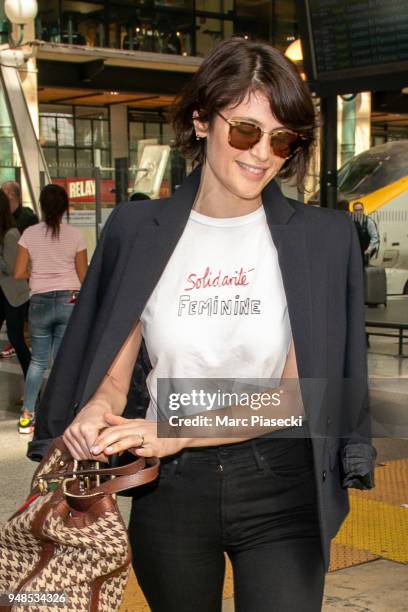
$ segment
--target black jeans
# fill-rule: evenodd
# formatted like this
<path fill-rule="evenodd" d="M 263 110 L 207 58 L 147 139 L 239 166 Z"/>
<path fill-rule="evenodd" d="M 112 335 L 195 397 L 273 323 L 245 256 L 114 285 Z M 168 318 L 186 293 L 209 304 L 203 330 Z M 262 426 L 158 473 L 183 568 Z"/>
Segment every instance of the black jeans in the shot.
<path fill-rule="evenodd" d="M 228 554 L 233 566 L 236 612 L 317 612 L 321 610 L 324 584 L 324 571 L 320 537 L 312 452 L 310 439 L 266 437 L 237 444 L 182 451 L 179 456 L 163 460 L 159 480 L 139 489 L 133 499 L 129 530 L 133 553 L 133 566 L 140 585 L 153 612 L 220 612 L 224 574 L 224 551 Z"/>
<path fill-rule="evenodd" d="M 25 341 L 24 334 L 24 324 L 27 307 L 27 302 L 17 307 L 11 305 L 8 301 L 2 289 L 0 287 L 0 330 L 5 320 L 7 327 L 7 334 L 9 341 L 15 350 L 25 378 L 30 363 L 31 355 L 30 351 Z"/>

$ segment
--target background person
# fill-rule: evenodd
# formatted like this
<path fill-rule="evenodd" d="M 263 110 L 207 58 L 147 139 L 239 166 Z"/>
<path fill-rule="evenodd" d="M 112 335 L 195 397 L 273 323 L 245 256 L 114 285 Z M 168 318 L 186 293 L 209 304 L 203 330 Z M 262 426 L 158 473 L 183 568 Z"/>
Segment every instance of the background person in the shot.
<path fill-rule="evenodd" d="M 18 231 L 22 234 L 26 228 L 38 223 L 38 217 L 31 208 L 23 206 L 20 185 L 14 181 L 7 181 L 2 184 L 2 188 L 9 199 L 10 208 L 15 220 Z M 6 358 L 14 356 L 15 351 L 11 344 L 7 344 L 0 353 L 0 357 Z M 28 339 L 28 333 L 25 326 L 25 334 Z"/>
<path fill-rule="evenodd" d="M 10 206 L 11 211 L 16 221 L 17 228 L 21 234 L 29 227 L 38 223 L 39 220 L 37 214 L 29 207 L 23 206 L 22 203 L 21 189 L 19 184 L 14 181 L 5 181 L 1 187 L 9 198 Z"/>
<path fill-rule="evenodd" d="M 144 201 L 152 199 L 150 197 L 150 196 L 141 192 L 134 192 L 130 197 L 130 201 L 140 201 L 144 200 Z"/>
<path fill-rule="evenodd" d="M 7 326 L 7 335 L 11 345 L 15 351 L 25 377 L 27 373 L 31 356 L 30 351 L 24 339 L 24 326 L 26 307 L 29 297 L 28 285 L 26 280 L 15 280 L 13 274 L 17 253 L 17 247 L 20 236 L 14 217 L 11 213 L 8 198 L 4 191 L 0 188 L 0 329 L 5 321 Z"/>
<path fill-rule="evenodd" d="M 24 389 L 24 404 L 19 423 L 19 433 L 32 433 L 34 425 L 34 412 L 36 403 L 43 381 L 44 372 L 56 355 L 66 329 L 67 324 L 76 300 L 76 295 L 86 274 L 87 266 L 87 253 L 86 244 L 80 230 L 63 222 L 63 215 L 67 213 L 69 204 L 68 197 L 64 189 L 57 185 L 47 185 L 40 193 L 40 204 L 43 221 L 25 231 L 19 241 L 18 254 L 14 272 L 15 279 L 29 278 L 30 293 L 31 297 L 29 311 L 29 326 L 32 344 L 32 358 Z"/>
<path fill-rule="evenodd" d="M 359 239 L 362 258 L 363 260 L 363 265 L 368 265 L 370 259 L 374 252 L 378 250 L 380 240 L 377 227 L 375 221 L 369 216 L 364 214 L 364 206 L 362 202 L 353 202 L 353 211 L 352 215 L 355 223 Z"/>

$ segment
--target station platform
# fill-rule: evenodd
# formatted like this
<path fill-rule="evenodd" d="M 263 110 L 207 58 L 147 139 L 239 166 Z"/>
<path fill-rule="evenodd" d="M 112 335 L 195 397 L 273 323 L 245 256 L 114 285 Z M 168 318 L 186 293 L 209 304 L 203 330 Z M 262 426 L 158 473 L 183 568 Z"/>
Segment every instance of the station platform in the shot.
<path fill-rule="evenodd" d="M 357 611 L 384 612 L 405 610 L 408 596 L 408 439 L 378 438 L 373 440 L 378 452 L 376 472 L 376 488 L 370 491 L 350 491 L 351 511 L 332 545 L 332 562 L 326 581 L 323 612 L 348 609 Z M 27 494 L 31 477 L 36 465 L 25 458 L 27 436 L 18 435 L 16 424 L 19 412 L 16 402 L 21 397 L 23 389 L 22 378 L 18 363 L 13 359 L 0 359 L 0 437 L 1 459 L 0 482 L 0 523 L 6 520 L 21 504 Z M 388 378 L 390 382 L 408 378 L 408 360 L 396 356 L 398 343 L 394 338 L 372 338 L 369 353 L 369 372 L 372 377 Z M 149 608 L 137 584 L 135 576 L 131 573 L 121 612 L 148 612 Z M 233 597 L 233 582 L 231 568 L 227 562 L 227 570 L 225 579 L 223 612 L 234 612 Z M 120 507 L 126 522 L 129 511 L 129 499 L 119 498 Z M 408 398 L 402 395 L 396 408 L 403 412 L 408 412 Z"/>

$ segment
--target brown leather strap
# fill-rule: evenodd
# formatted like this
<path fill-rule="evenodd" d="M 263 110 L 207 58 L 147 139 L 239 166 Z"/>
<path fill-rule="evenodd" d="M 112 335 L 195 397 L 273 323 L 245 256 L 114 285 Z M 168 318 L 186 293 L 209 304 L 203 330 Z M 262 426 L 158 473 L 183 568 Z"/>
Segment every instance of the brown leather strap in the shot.
<path fill-rule="evenodd" d="M 135 473 L 129 475 L 116 477 L 112 480 L 106 481 L 99 486 L 92 489 L 92 493 L 96 493 L 100 492 L 112 494 L 149 483 L 156 479 L 159 471 L 160 462 L 158 458 L 153 457 L 146 459 L 146 463 L 150 466 Z"/>
<path fill-rule="evenodd" d="M 103 468 L 97 469 L 91 468 L 87 468 L 75 471 L 61 472 L 56 472 L 40 475 L 41 480 L 59 480 L 69 478 L 73 476 L 114 476 L 115 478 L 89 490 L 89 495 L 101 493 L 108 494 L 116 493 L 152 482 L 158 475 L 160 463 L 159 459 L 154 457 L 150 458 L 145 458 L 141 457 L 131 463 L 114 468 Z M 50 448 L 47 456 L 51 455 L 55 447 L 62 452 L 64 457 L 71 456 L 64 442 L 62 437 L 57 437 Z"/>
<path fill-rule="evenodd" d="M 133 474 L 144 468 L 146 463 L 144 458 L 142 456 L 133 462 L 125 465 L 114 468 L 96 468 L 82 469 L 60 473 L 56 472 L 42 475 L 41 480 L 56 480 L 62 477 L 67 478 L 76 475 L 93 476 L 91 475 L 100 476 L 125 476 Z"/>
<path fill-rule="evenodd" d="M 102 494 L 112 494 L 146 484 L 156 479 L 159 471 L 160 462 L 158 458 L 152 457 L 145 460 L 149 467 L 143 469 L 139 469 L 137 472 L 122 476 L 117 477 L 89 490 L 88 494 L 84 494 L 79 497 L 83 498 L 94 496 L 99 493 Z M 67 491 L 69 495 L 69 486 Z"/>

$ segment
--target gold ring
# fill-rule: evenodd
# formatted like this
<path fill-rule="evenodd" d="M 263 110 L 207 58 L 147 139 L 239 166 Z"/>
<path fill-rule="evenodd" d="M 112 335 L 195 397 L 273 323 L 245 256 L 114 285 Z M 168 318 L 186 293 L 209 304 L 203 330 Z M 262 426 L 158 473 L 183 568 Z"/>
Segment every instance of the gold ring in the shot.
<path fill-rule="evenodd" d="M 137 437 L 140 437 L 142 442 L 140 446 L 143 446 L 144 444 L 144 435 L 142 434 L 138 434 L 140 433 L 136 434 L 139 436 Z"/>

